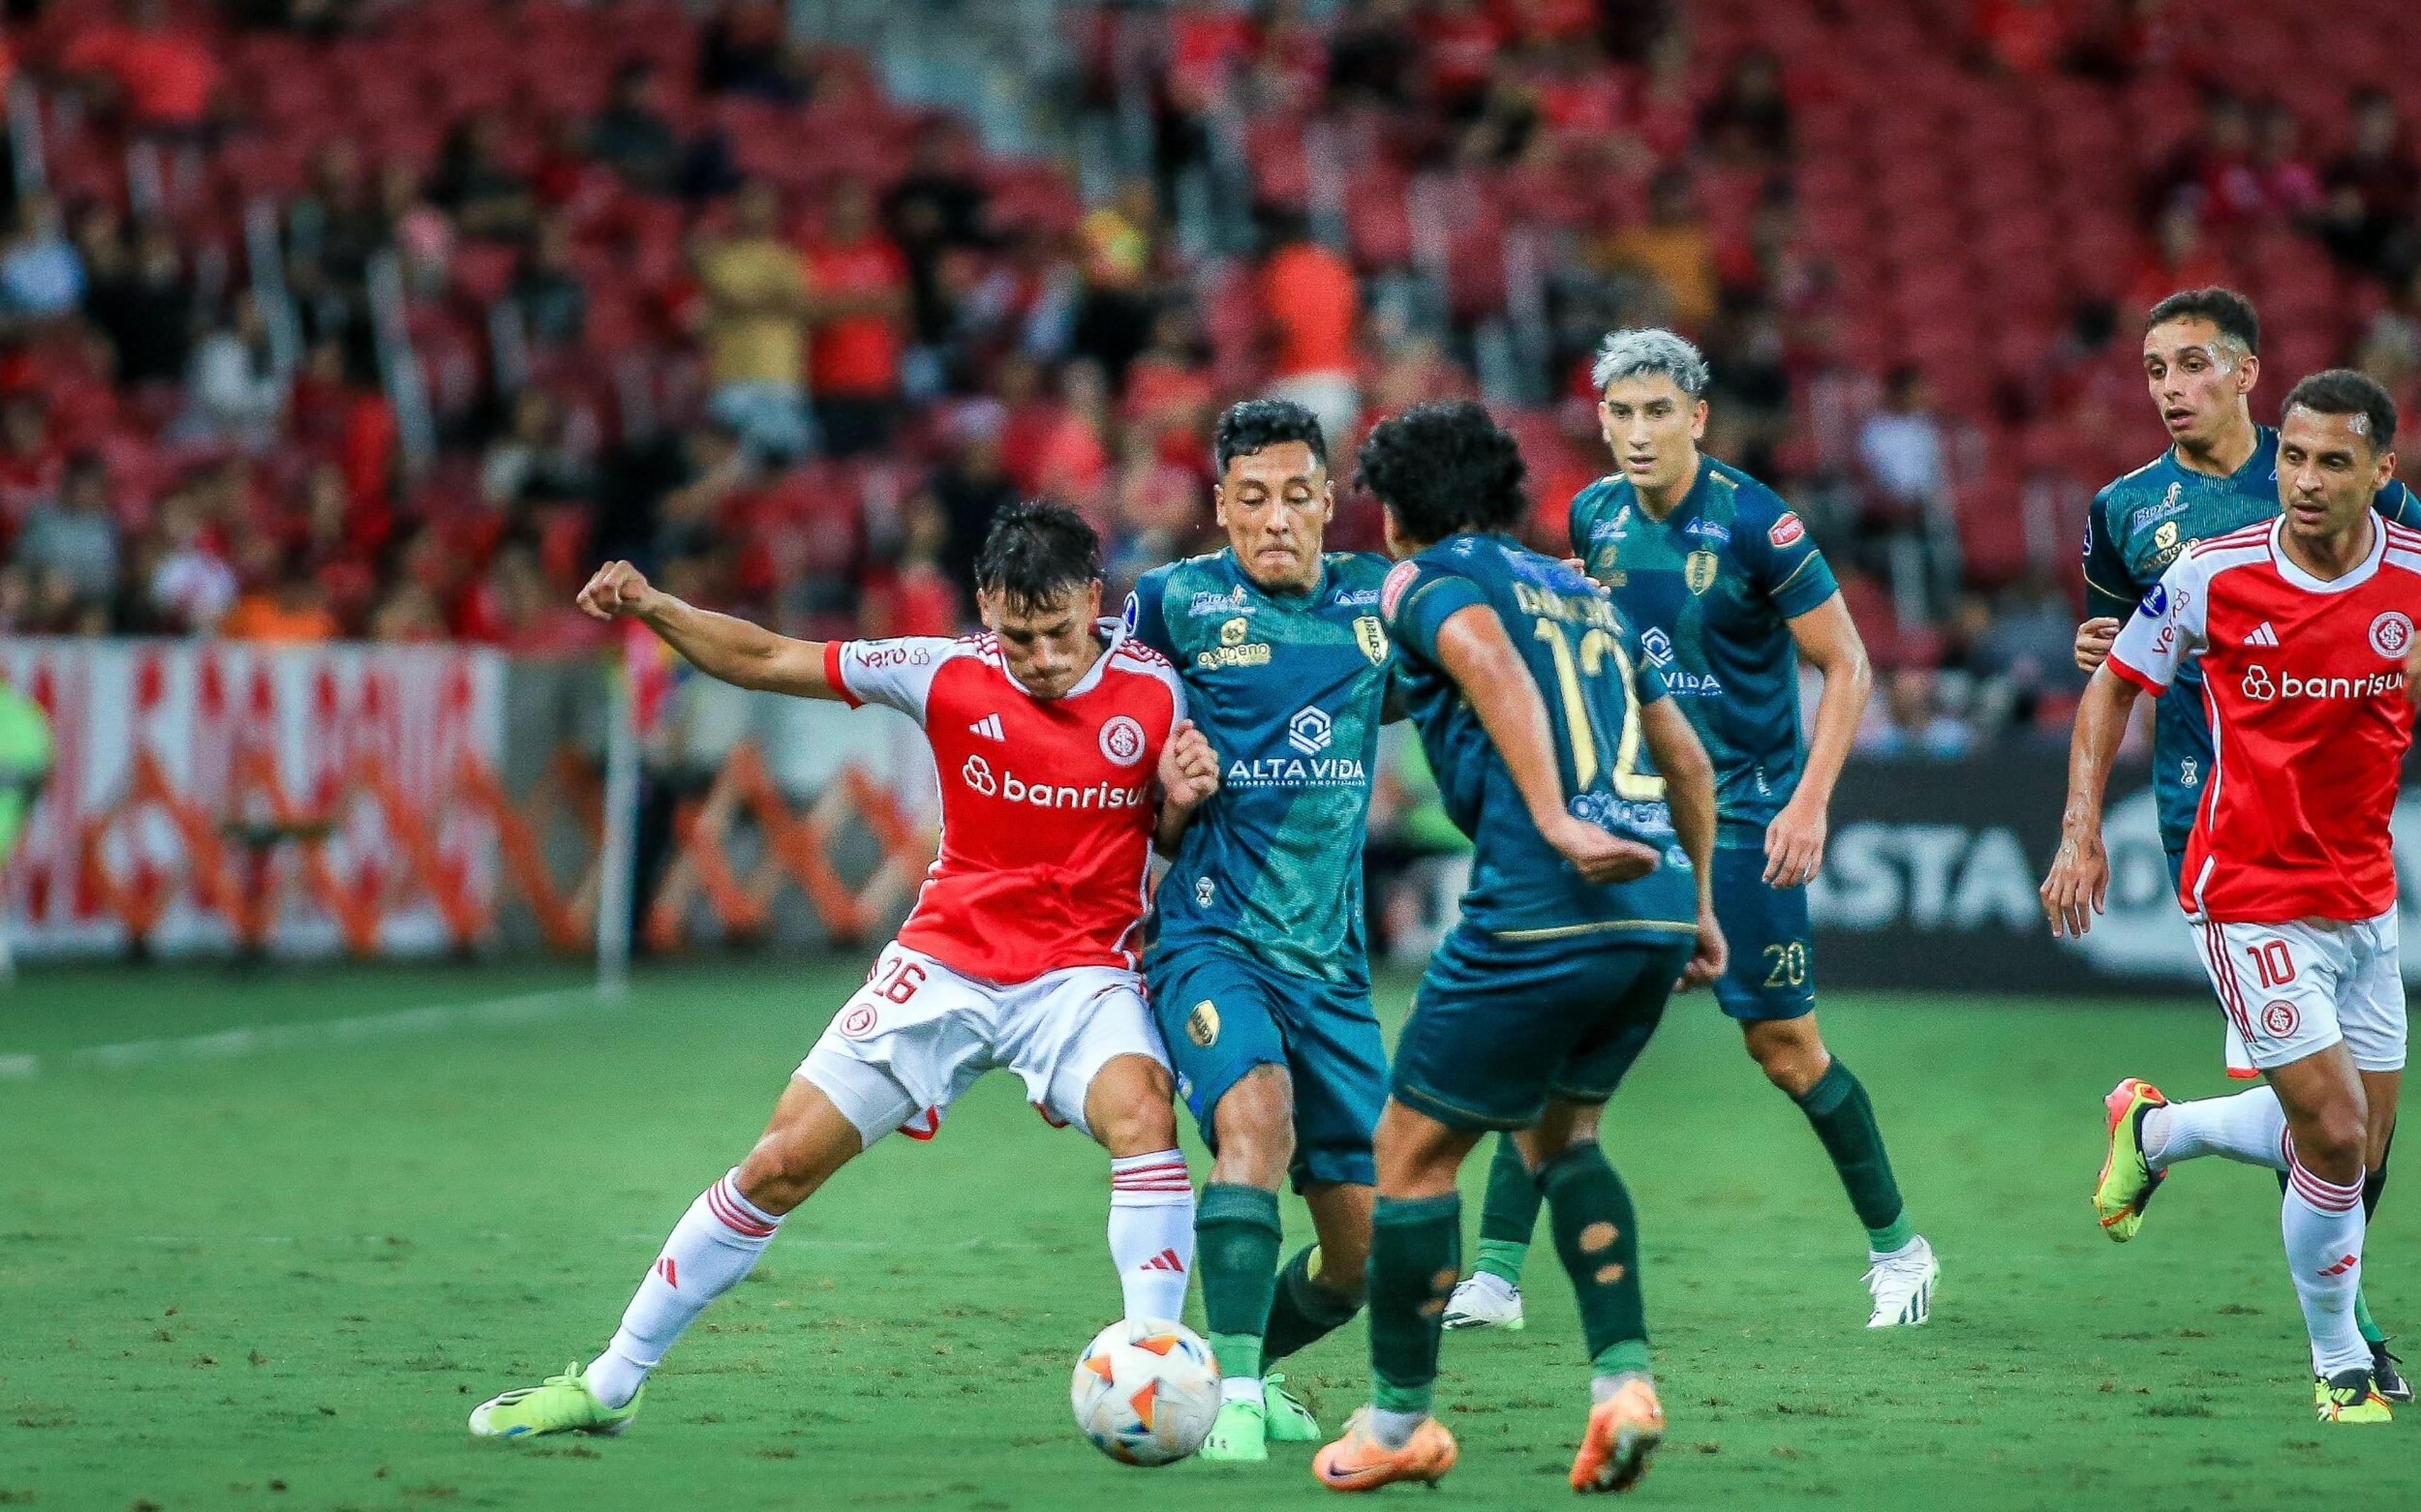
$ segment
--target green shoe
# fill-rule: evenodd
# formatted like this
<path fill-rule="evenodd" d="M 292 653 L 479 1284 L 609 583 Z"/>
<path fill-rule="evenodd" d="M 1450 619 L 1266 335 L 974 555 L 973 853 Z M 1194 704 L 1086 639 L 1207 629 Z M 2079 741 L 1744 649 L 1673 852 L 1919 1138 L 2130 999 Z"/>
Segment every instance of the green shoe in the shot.
<path fill-rule="evenodd" d="M 2145 1115 L 2168 1101 L 2151 1083 L 2132 1077 L 2121 1081 L 2104 1099 L 2108 1136 L 2107 1151 L 2093 1196 L 2099 1224 L 2115 1242 L 2126 1242 L 2135 1237 L 2142 1224 L 2146 1208 L 2166 1174 L 2151 1170 L 2143 1153 L 2141 1130 Z"/>
<path fill-rule="evenodd" d="M 1262 1405 L 1255 1401 L 1230 1398 L 1223 1401 L 1214 1424 L 1196 1454 L 1204 1460 L 1229 1462 L 1261 1462 L 1267 1460 L 1267 1425 Z"/>
<path fill-rule="evenodd" d="M 1273 1372 L 1264 1379 L 1263 1407 L 1268 1440 L 1279 1442 L 1318 1442 L 1322 1437 L 1322 1432 L 1315 1415 L 1297 1395 L 1285 1388 L 1286 1375 Z"/>
<path fill-rule="evenodd" d="M 564 1374 L 550 1378 L 538 1387 L 510 1390 L 477 1406 L 469 1417 L 470 1431 L 476 1436 L 508 1439 L 574 1431 L 617 1435 L 625 1431 L 635 1418 L 644 1400 L 645 1385 L 625 1406 L 616 1409 L 603 1406 L 586 1383 L 577 1361 L 569 1364 Z"/>

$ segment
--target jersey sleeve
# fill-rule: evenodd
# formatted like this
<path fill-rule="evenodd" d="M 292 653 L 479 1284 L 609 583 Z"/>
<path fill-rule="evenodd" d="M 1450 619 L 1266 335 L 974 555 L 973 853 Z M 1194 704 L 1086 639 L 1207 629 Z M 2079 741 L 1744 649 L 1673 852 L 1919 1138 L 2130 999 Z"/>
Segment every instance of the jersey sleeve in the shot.
<path fill-rule="evenodd" d="M 2097 494 L 2089 507 L 2083 548 L 2083 569 L 2088 617 L 2122 617 L 2131 614 L 2144 597 L 2144 590 L 2128 565 L 2110 523 L 2110 489 L 2106 487 Z"/>
<path fill-rule="evenodd" d="M 1128 631 L 1138 643 L 1174 661 L 1176 653 L 1165 620 L 1164 600 L 1169 569 L 1164 567 L 1145 573 L 1127 596 L 1123 610 L 1123 618 Z"/>
<path fill-rule="evenodd" d="M 1575 493 L 1568 507 L 1568 541 L 1571 553 L 1585 562 L 1589 556 L 1591 545 L 1589 534 L 1601 512 L 1600 501 L 1606 491 L 1603 479 L 1590 483 Z"/>
<path fill-rule="evenodd" d="M 909 637 L 889 639 L 825 643 L 825 678 L 853 709 L 871 702 L 898 709 L 923 724 L 933 678 L 959 642 L 940 637 Z"/>
<path fill-rule="evenodd" d="M 1460 573 L 1443 569 L 1436 564 L 1414 559 L 1398 563 L 1390 573 L 1382 591 L 1382 616 L 1397 645 L 1422 662 L 1438 665 L 1437 636 L 1445 621 L 1462 608 L 1489 602 L 1479 584 Z"/>
<path fill-rule="evenodd" d="M 1742 510 L 1738 522 L 1742 528 L 1735 538 L 1753 581 L 1784 619 L 1795 618 L 1819 607 L 1838 593 L 1838 585 L 1804 521 L 1776 496 L 1767 495 L 1757 499 L 1757 508 Z"/>
<path fill-rule="evenodd" d="M 2374 499 L 2374 508 L 2384 518 L 2394 522 L 2414 528 L 2421 528 L 2421 503 L 2400 478 L 2391 478 L 2387 485 L 2379 491 Z"/>
<path fill-rule="evenodd" d="M 2180 666 L 2204 647 L 2208 622 L 2208 572 L 2191 552 L 2175 561 L 2128 618 L 2116 636 L 2106 663 L 2113 674 L 2156 695 L 2166 691 Z"/>

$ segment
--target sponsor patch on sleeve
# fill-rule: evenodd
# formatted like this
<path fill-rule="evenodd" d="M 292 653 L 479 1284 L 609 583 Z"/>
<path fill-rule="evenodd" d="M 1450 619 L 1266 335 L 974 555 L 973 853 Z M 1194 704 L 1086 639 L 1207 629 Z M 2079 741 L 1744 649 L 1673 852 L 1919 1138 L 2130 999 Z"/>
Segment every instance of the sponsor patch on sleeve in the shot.
<path fill-rule="evenodd" d="M 2156 582 L 2143 598 L 2139 605 L 2139 613 L 2147 618 L 2157 618 L 2165 614 L 2168 606 L 2168 598 L 2164 585 Z"/>
<path fill-rule="evenodd" d="M 1384 581 L 1381 591 L 1381 606 L 1382 616 L 1393 619 L 1402 600 L 1417 574 L 1418 569 L 1414 562 L 1407 560 L 1398 563 L 1392 568 Z"/>
<path fill-rule="evenodd" d="M 1793 511 L 1785 511 L 1774 521 L 1768 533 L 1770 541 L 1774 547 L 1783 548 L 1795 544 L 1805 536 L 1805 527 Z"/>

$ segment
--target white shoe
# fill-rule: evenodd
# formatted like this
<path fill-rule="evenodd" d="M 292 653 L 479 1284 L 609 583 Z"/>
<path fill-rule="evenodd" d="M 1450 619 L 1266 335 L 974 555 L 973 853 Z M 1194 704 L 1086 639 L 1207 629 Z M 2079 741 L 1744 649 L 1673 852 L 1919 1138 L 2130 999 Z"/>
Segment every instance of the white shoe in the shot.
<path fill-rule="evenodd" d="M 1477 1271 L 1456 1286 L 1443 1317 L 1444 1327 L 1450 1330 L 1494 1327 L 1518 1332 L 1525 1327 L 1519 1287 L 1494 1275 Z"/>
<path fill-rule="evenodd" d="M 1867 1326 L 1870 1329 L 1921 1325 L 1929 1319 L 1931 1296 L 1942 1273 L 1939 1260 L 1929 1242 L 1919 1235 L 1903 1252 L 1877 1259 L 1865 1276 L 1873 1299 L 1873 1310 Z"/>

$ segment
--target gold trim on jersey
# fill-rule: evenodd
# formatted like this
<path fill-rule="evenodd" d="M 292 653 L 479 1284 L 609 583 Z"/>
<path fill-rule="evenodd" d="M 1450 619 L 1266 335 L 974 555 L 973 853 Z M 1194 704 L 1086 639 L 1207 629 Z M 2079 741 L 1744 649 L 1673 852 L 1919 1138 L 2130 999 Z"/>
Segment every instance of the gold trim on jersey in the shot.
<path fill-rule="evenodd" d="M 1491 931 L 1491 938 L 1501 941 L 1530 942 L 1549 941 L 1618 929 L 1629 929 L 1695 934 L 1695 923 L 1623 919 L 1598 923 L 1520 930 Z"/>

